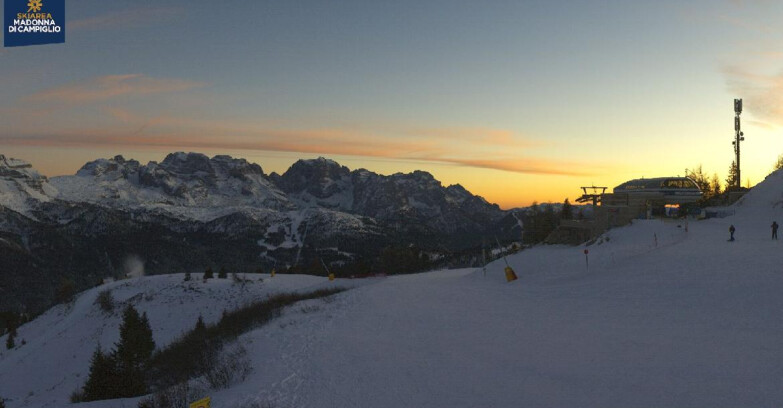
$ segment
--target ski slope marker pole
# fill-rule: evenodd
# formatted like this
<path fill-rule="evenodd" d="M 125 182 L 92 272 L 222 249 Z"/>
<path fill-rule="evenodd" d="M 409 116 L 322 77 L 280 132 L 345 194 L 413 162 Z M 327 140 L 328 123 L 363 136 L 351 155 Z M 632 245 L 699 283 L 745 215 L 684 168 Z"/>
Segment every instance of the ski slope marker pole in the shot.
<path fill-rule="evenodd" d="M 483 266 L 483 276 L 486 276 L 486 268 L 487 262 L 486 249 L 484 245 L 482 245 Z"/>
<path fill-rule="evenodd" d="M 510 265 L 508 263 L 505 255 L 503 252 L 501 244 L 500 244 L 498 239 L 495 235 L 495 238 L 499 248 L 499 250 L 501 253 L 504 261 L 507 267 Z"/>
<path fill-rule="evenodd" d="M 589 250 L 587 249 L 585 249 L 584 252 L 586 264 L 586 271 L 590 272 L 589 271 L 589 262 L 588 258 Z"/>

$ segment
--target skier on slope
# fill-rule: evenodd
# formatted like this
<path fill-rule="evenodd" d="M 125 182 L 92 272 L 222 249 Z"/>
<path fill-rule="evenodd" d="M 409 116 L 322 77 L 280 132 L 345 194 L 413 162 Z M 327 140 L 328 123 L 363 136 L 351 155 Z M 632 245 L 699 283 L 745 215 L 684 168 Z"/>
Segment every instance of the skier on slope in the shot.
<path fill-rule="evenodd" d="M 778 240 L 776 239 L 778 239 L 777 235 L 778 225 L 775 220 L 773 222 L 771 226 L 772 230 L 772 239 Z"/>
<path fill-rule="evenodd" d="M 734 237 L 735 228 L 732 223 L 729 228 L 730 236 L 730 237 L 729 241 L 733 241 L 735 240 Z"/>

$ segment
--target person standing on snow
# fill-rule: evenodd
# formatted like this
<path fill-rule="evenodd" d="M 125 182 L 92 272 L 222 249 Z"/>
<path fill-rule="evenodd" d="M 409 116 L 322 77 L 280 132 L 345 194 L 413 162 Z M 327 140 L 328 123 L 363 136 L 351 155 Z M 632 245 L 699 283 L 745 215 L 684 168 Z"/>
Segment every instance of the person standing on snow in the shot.
<path fill-rule="evenodd" d="M 777 235 L 778 225 L 775 220 L 773 222 L 771 226 L 772 230 L 772 239 L 778 240 L 776 239 L 778 239 Z"/>
<path fill-rule="evenodd" d="M 730 236 L 730 237 L 729 241 L 733 241 L 735 240 L 734 237 L 735 228 L 732 223 L 729 228 Z"/>

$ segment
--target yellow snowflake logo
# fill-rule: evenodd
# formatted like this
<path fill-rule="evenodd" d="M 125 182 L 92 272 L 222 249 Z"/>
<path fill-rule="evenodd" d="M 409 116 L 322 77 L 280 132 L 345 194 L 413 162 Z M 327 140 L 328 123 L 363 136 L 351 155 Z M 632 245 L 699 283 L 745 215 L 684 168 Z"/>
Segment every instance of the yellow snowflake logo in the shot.
<path fill-rule="evenodd" d="M 42 0 L 30 0 L 27 4 L 29 8 L 27 12 L 38 12 L 41 10 L 42 6 Z"/>

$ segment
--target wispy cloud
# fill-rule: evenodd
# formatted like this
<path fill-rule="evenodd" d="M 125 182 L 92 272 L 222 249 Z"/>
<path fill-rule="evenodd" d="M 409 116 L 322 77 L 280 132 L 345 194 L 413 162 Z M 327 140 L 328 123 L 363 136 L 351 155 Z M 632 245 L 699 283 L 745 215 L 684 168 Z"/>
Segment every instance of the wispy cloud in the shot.
<path fill-rule="evenodd" d="M 413 128 L 395 129 L 400 133 L 415 137 L 449 141 L 452 142 L 456 141 L 474 143 L 479 143 L 494 146 L 517 147 L 530 147 L 537 144 L 528 139 L 522 139 L 515 137 L 514 132 L 502 129 L 482 128 L 465 128 L 445 127 L 443 128 Z"/>
<path fill-rule="evenodd" d="M 138 74 L 128 74 L 124 75 L 110 75 L 97 77 L 84 81 L 44 90 L 29 95 L 23 98 L 23 102 L 33 102 L 38 103 L 42 102 L 55 103 L 78 104 L 102 101 L 120 96 L 146 95 L 160 93 L 180 92 L 205 86 L 206 84 L 201 82 L 179 79 L 154 78 Z"/>
<path fill-rule="evenodd" d="M 735 65 L 736 66 L 724 66 L 723 71 L 729 91 L 741 97 L 746 110 L 756 118 L 758 123 L 769 125 L 783 126 L 783 71 L 773 75 L 757 73 Z"/>
<path fill-rule="evenodd" d="M 228 128 L 209 126 L 201 121 L 198 129 L 178 126 L 173 129 L 162 129 L 161 124 L 184 123 L 182 119 L 159 118 L 155 121 L 143 124 L 140 128 L 127 127 L 124 131 L 108 129 L 82 129 L 71 131 L 54 131 L 36 132 L 32 130 L 5 136 L 0 131 L 0 144 L 12 145 L 61 147 L 83 147 L 87 148 L 121 146 L 145 147 L 157 150 L 237 150 L 291 152 L 324 155 L 340 155 L 445 164 L 467 167 L 493 169 L 526 174 L 575 176 L 594 175 L 596 170 L 588 171 L 586 163 L 576 163 L 536 158 L 523 152 L 508 152 L 505 144 L 493 145 L 488 142 L 445 144 L 426 138 L 371 137 L 360 131 L 340 129 L 269 129 L 246 127 L 239 123 Z M 464 133 L 453 128 L 442 132 Z M 472 130 L 466 129 L 466 133 L 470 134 Z M 124 112 L 119 117 L 127 117 Z"/>
<path fill-rule="evenodd" d="M 91 17 L 76 19 L 72 21 L 68 22 L 68 31 L 73 32 L 93 30 L 120 29 L 149 25 L 171 20 L 182 14 L 186 9 L 175 7 L 143 7 L 113 12 Z"/>
<path fill-rule="evenodd" d="M 783 51 L 763 51 L 757 53 L 759 57 L 764 58 L 770 60 L 776 60 L 783 59 Z"/>
<path fill-rule="evenodd" d="M 199 115 L 175 103 L 164 104 L 161 109 L 134 110 L 128 98 L 155 94 L 150 103 L 160 105 L 161 94 L 181 92 L 202 87 L 207 84 L 188 80 L 152 78 L 141 74 L 101 76 L 36 92 L 22 99 L 13 112 L 0 110 L 0 118 L 13 118 L 0 132 L 0 145 L 21 146 L 98 148 L 131 147 L 159 150 L 266 151 L 348 156 L 434 163 L 465 167 L 493 169 L 518 173 L 572 176 L 595 174 L 582 169 L 593 168 L 584 163 L 574 163 L 540 158 L 540 148 L 552 146 L 539 140 L 504 129 L 476 127 L 427 127 L 388 123 L 381 124 L 345 123 L 339 126 L 303 127 L 271 120 L 264 120 L 245 117 L 231 120 Z"/>
<path fill-rule="evenodd" d="M 588 171 L 588 166 L 584 163 L 570 163 L 566 162 L 525 157 L 521 157 L 513 159 L 446 159 L 442 161 L 468 167 L 472 167 L 494 169 L 520 173 L 542 175 L 581 176 L 588 176 L 597 174 L 595 170 Z"/>
<path fill-rule="evenodd" d="M 771 130 L 773 130 L 777 128 L 776 126 L 765 122 L 753 120 L 748 120 L 746 122 L 755 126 L 766 129 Z"/>
<path fill-rule="evenodd" d="M 768 34 L 776 32 L 779 32 L 779 29 L 771 25 L 761 23 L 757 21 L 751 21 L 736 17 L 737 16 L 719 15 L 718 20 L 740 29 L 750 31 L 759 32 L 764 34 Z"/>

